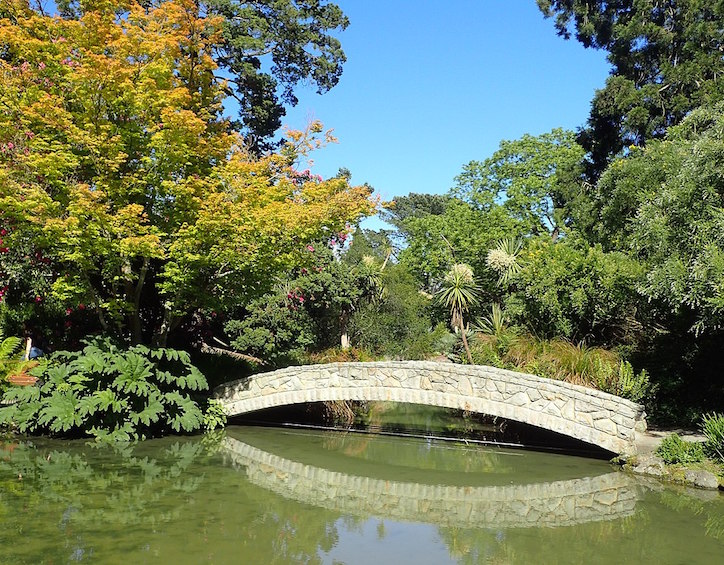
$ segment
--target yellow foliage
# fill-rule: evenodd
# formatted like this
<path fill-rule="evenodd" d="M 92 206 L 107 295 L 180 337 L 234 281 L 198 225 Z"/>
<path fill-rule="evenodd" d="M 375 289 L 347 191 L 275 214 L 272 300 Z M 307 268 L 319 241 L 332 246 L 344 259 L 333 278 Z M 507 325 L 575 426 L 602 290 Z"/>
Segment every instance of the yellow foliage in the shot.
<path fill-rule="evenodd" d="M 215 77 L 214 49 L 223 41 L 220 17 L 205 17 L 194 0 L 167 0 L 148 6 L 137 1 L 95 0 L 85 2 L 84 16 L 77 20 L 44 16 L 28 9 L 23 0 L 5 2 L 17 17 L 0 18 L 0 35 L 7 55 L 0 62 L 0 206 L 16 227 L 7 242 L 32 240 L 55 264 L 60 273 L 52 285 L 59 300 L 81 300 L 90 307 L 121 315 L 138 308 L 143 289 L 163 297 L 164 307 L 178 315 L 211 301 L 239 299 L 281 270 L 299 263 L 309 242 L 343 231 L 375 208 L 368 187 L 351 187 L 345 179 L 325 179 L 297 174 L 294 163 L 315 148 L 336 140 L 320 122 L 312 122 L 304 132 L 287 132 L 288 144 L 277 154 L 254 158 L 222 115 L 225 82 Z M 114 11 L 124 5 L 129 12 L 120 19 Z M 144 277 L 149 268 L 155 277 Z"/>

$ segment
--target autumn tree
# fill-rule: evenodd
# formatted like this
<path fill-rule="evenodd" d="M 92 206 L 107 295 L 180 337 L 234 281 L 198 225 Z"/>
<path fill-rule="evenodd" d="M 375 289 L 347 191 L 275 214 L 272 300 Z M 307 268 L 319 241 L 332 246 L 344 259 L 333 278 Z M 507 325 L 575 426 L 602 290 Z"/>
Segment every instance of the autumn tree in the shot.
<path fill-rule="evenodd" d="M 270 139 L 280 127 L 286 106 L 295 106 L 298 102 L 294 91 L 300 82 L 313 84 L 320 95 L 338 84 L 346 58 L 336 33 L 345 29 L 350 22 L 339 7 L 324 0 L 265 0 L 252 2 L 239 0 L 195 0 L 198 14 L 219 17 L 219 34 L 209 53 L 216 63 L 215 75 L 228 80 L 224 88 L 224 93 L 234 99 L 238 108 L 238 119 L 233 122 L 234 127 L 245 134 L 246 142 L 257 151 L 270 148 Z M 76 0 L 58 0 L 57 4 L 63 17 L 77 19 L 96 9 L 98 3 Z M 127 0 L 106 0 L 103 4 L 113 6 L 118 13 L 126 13 L 130 4 Z M 152 9 L 162 4 L 162 0 L 146 0 L 138 3 Z"/>
<path fill-rule="evenodd" d="M 200 308 L 220 308 L 261 294 L 271 283 L 274 273 L 298 263 L 308 242 L 342 231 L 372 209 L 367 187 L 351 187 L 345 178 L 325 180 L 294 169 L 298 157 L 324 141 L 325 134 L 316 122 L 306 132 L 291 132 L 282 151 L 256 158 L 221 114 L 227 83 L 219 80 L 215 51 L 224 44 L 224 18 L 208 13 L 192 0 L 171 0 L 150 6 L 135 2 L 87 1 L 77 18 L 55 18 L 33 11 L 23 0 L 6 1 L 0 20 L 0 198 L 3 238 L 2 271 L 8 304 L 32 301 L 16 263 L 40 256 L 47 266 L 43 272 L 48 293 L 37 299 L 58 301 L 69 309 L 84 308 L 95 313 L 103 330 L 137 342 L 152 341 L 161 345 L 184 318 Z M 120 18 L 116 12 L 119 4 L 126 10 Z"/>

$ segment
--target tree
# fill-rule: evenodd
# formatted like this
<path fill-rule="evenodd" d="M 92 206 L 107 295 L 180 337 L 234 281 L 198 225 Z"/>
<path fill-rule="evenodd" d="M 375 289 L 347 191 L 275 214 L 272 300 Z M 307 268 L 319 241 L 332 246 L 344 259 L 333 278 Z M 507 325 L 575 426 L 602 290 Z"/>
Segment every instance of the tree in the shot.
<path fill-rule="evenodd" d="M 221 115 L 224 88 L 213 75 L 219 69 L 211 54 L 223 41 L 223 18 L 203 15 L 194 0 L 172 0 L 147 8 L 130 1 L 123 19 L 114 14 L 115 3 L 86 3 L 79 19 L 55 19 L 34 12 L 19 0 L 9 6 L 0 21 L 2 79 L 0 83 L 0 199 L 4 252 L 0 257 L 8 304 L 32 301 L 12 261 L 14 250 L 24 249 L 48 262 L 46 275 L 51 295 L 38 297 L 96 313 L 104 331 L 136 342 L 152 341 L 161 345 L 182 320 L 199 307 L 216 309 L 261 295 L 272 283 L 275 274 L 304 261 L 307 244 L 342 230 L 372 209 L 368 187 L 351 187 L 344 178 L 325 180 L 294 169 L 296 158 L 321 142 L 322 126 L 314 122 L 307 132 L 289 132 L 287 145 L 278 153 L 255 158 Z"/>
<path fill-rule="evenodd" d="M 295 87 L 302 81 L 316 85 L 318 94 L 324 93 L 337 84 L 342 73 L 342 67 L 346 59 L 339 40 L 333 34 L 346 28 L 350 22 L 338 6 L 322 0 L 265 0 L 252 2 L 239 0 L 194 0 L 196 15 L 220 16 L 220 37 L 209 53 L 217 65 L 213 72 L 219 80 L 229 80 L 223 91 L 237 101 L 240 120 L 233 125 L 245 134 L 248 144 L 258 151 L 270 148 L 269 138 L 280 128 L 285 105 L 296 106 Z M 79 19 L 103 5 L 110 5 L 118 14 L 126 14 L 135 2 L 127 0 L 99 1 L 59 0 L 57 4 L 63 17 Z M 138 3 L 151 9 L 163 4 L 163 0 L 147 0 Z"/>
<path fill-rule="evenodd" d="M 595 181 L 611 159 L 630 145 L 643 145 L 650 139 L 663 137 L 669 127 L 677 123 L 691 110 L 701 105 L 724 99 L 724 84 L 721 80 L 724 64 L 721 55 L 721 46 L 724 41 L 724 0 L 616 0 L 536 0 L 545 17 L 555 17 L 555 26 L 559 35 L 568 38 L 574 35 L 586 47 L 606 50 L 613 69 L 605 87 L 597 92 L 593 101 L 588 126 L 581 134 L 582 145 L 590 152 L 591 162 L 589 177 Z"/>
<path fill-rule="evenodd" d="M 433 210 L 437 213 L 428 213 L 424 207 L 417 207 L 415 211 L 398 220 L 399 230 L 403 235 L 405 244 L 399 254 L 399 262 L 407 267 L 417 279 L 422 289 L 433 294 L 439 282 L 456 262 L 463 262 L 471 265 L 475 272 L 485 273 L 484 260 L 487 252 L 497 241 L 513 231 L 510 218 L 499 205 L 488 211 L 480 210 L 469 203 L 447 195 L 442 211 L 436 206 Z M 495 278 L 491 276 L 480 282 L 486 289 L 495 287 Z M 388 208 L 391 214 L 396 214 L 396 208 Z"/>
<path fill-rule="evenodd" d="M 479 287 L 475 281 L 473 270 L 466 264 L 457 263 L 453 266 L 442 281 L 440 290 L 436 294 L 437 302 L 449 309 L 453 328 L 459 329 L 469 363 L 473 364 L 472 358 L 466 335 L 467 329 L 464 319 L 465 315 L 470 309 L 478 304 Z"/>
<path fill-rule="evenodd" d="M 693 331 L 698 334 L 706 332 L 716 333 L 724 328 L 724 177 L 721 164 L 724 157 L 724 103 L 712 108 L 702 108 L 693 112 L 678 126 L 672 128 L 664 141 L 650 145 L 638 159 L 647 163 L 649 168 L 658 168 L 664 171 L 664 180 L 653 191 L 651 187 L 631 218 L 631 247 L 648 268 L 641 290 L 648 299 L 663 303 L 671 313 L 691 311 L 694 317 Z"/>
<path fill-rule="evenodd" d="M 482 162 L 472 161 L 464 166 L 462 173 L 455 178 L 456 186 L 451 192 L 483 212 L 489 212 L 498 207 L 502 208 L 516 226 L 517 235 L 535 235 L 549 232 L 555 242 L 568 219 L 563 208 L 580 187 L 582 179 L 582 165 L 584 150 L 575 141 L 575 133 L 556 128 L 550 132 L 537 136 L 525 135 L 518 140 L 501 142 L 498 150 L 489 158 Z"/>
<path fill-rule="evenodd" d="M 622 252 L 605 253 L 601 248 L 574 236 L 570 236 L 553 243 L 546 236 L 529 240 L 520 254 L 520 270 L 510 278 L 510 288 L 505 300 L 507 314 L 516 322 L 538 336 L 548 338 L 562 337 L 594 344 L 611 346 L 635 343 L 641 333 L 641 323 L 637 316 L 640 297 L 636 289 L 642 277 L 642 266 L 636 261 Z"/>

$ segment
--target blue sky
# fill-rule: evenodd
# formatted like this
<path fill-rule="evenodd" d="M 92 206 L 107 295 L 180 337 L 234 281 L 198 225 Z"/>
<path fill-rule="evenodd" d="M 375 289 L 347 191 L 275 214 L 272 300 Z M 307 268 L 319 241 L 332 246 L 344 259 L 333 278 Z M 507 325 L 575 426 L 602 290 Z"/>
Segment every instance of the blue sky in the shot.
<path fill-rule="evenodd" d="M 466 162 L 485 159 L 495 151 L 502 139 L 515 139 L 526 133 L 536 135 L 558 127 L 574 129 L 584 124 L 595 89 L 603 87 L 610 68 L 603 52 L 583 49 L 575 40 L 566 41 L 556 35 L 552 21 L 544 19 L 534 0 L 336 0 L 352 22 L 348 29 L 339 36 L 348 59 L 339 84 L 327 94 L 317 95 L 311 87 L 299 88 L 299 105 L 287 112 L 284 124 L 299 130 L 312 117 L 332 128 L 340 142 L 313 153 L 314 173 L 331 176 L 342 166 L 351 170 L 354 184 L 368 182 L 384 200 L 411 192 L 440 193 L 447 191 Z"/>

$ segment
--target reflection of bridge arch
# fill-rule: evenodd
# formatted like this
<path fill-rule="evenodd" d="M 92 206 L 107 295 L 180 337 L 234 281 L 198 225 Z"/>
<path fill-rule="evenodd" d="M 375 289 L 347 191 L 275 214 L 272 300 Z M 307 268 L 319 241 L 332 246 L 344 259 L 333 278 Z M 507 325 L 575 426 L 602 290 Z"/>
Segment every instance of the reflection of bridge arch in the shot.
<path fill-rule="evenodd" d="M 221 400 L 231 417 L 263 409 L 310 402 L 341 400 L 376 401 L 394 401 L 460 409 L 502 417 L 556 432 L 600 447 L 615 453 L 635 452 L 635 431 L 646 429 L 643 407 L 627 400 L 599 391 L 568 383 L 490 367 L 428 362 L 401 362 L 345 363 L 291 367 L 227 383 L 216 389 L 216 396 Z"/>
<path fill-rule="evenodd" d="M 346 474 L 292 461 L 264 451 L 228 436 L 225 441 L 226 454 L 234 464 L 244 468 L 249 482 L 287 498 L 337 512 L 367 517 L 373 516 L 400 521 L 419 521 L 447 527 L 451 526 L 485 528 L 518 527 L 555 527 L 622 518 L 633 514 L 639 492 L 634 479 L 619 471 L 598 476 L 536 484 L 501 486 L 448 486 L 398 482 Z"/>

